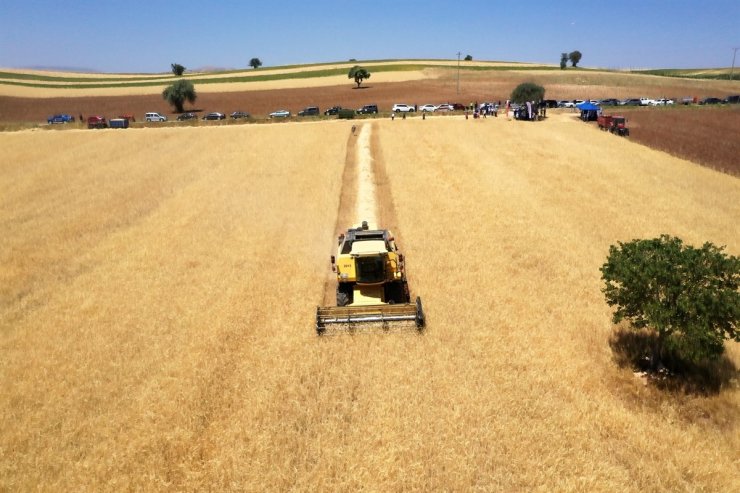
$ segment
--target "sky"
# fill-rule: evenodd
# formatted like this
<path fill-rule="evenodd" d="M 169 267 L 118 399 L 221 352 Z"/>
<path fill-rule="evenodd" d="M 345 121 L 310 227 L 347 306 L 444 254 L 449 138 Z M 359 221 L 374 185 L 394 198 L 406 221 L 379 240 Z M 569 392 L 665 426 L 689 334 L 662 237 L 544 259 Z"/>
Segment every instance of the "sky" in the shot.
<path fill-rule="evenodd" d="M 0 0 L 0 68 L 57 68 L 122 73 L 170 72 L 170 63 L 179 63 L 192 70 L 207 68 L 235 69 L 248 67 L 250 58 L 259 57 L 264 67 L 295 64 L 387 59 L 457 59 L 457 53 L 477 60 L 512 61 L 559 64 L 561 52 L 581 51 L 581 66 L 615 69 L 731 67 L 735 48 L 740 46 L 740 0 L 453 0 L 294 0 L 208 0 Z M 740 54 L 735 63 L 740 67 Z"/>

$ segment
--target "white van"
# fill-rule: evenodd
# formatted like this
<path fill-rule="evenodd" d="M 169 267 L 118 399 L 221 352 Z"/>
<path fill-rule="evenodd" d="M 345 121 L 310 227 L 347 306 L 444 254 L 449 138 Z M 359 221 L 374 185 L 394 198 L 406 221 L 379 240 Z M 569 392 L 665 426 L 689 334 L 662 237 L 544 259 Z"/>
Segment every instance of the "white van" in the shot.
<path fill-rule="evenodd" d="M 167 117 L 156 112 L 149 112 L 145 114 L 145 121 L 148 122 L 160 122 L 167 121 Z"/>

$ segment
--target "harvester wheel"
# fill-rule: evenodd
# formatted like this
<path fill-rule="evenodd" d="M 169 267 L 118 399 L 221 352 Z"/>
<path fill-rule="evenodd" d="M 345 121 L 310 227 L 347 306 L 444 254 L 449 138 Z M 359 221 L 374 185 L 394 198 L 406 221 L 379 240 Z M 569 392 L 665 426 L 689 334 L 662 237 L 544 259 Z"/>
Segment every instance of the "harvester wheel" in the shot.
<path fill-rule="evenodd" d="M 344 292 L 338 290 L 336 295 L 337 301 L 337 306 L 345 306 L 349 304 L 350 302 L 349 296 Z"/>

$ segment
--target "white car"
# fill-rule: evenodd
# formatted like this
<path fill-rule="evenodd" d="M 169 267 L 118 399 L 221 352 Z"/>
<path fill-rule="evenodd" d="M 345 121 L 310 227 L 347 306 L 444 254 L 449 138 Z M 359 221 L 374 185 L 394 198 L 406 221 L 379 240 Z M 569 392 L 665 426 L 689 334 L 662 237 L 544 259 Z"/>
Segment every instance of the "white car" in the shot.
<path fill-rule="evenodd" d="M 426 104 L 420 107 L 419 106 L 419 111 L 424 112 L 433 112 L 437 110 L 437 106 L 436 106 L 432 104 Z"/>
<path fill-rule="evenodd" d="M 291 113 L 287 110 L 278 110 L 269 114 L 270 119 L 271 118 L 285 118 L 290 117 Z"/>
<path fill-rule="evenodd" d="M 415 110 L 414 106 L 413 106 L 406 104 L 394 104 L 393 109 L 392 107 L 392 112 L 414 112 Z"/>
<path fill-rule="evenodd" d="M 167 121 L 167 117 L 156 112 L 149 112 L 145 114 L 145 121 L 148 122 L 163 122 Z"/>
<path fill-rule="evenodd" d="M 673 100 L 672 99 L 660 98 L 661 99 L 654 100 L 652 105 L 655 106 L 660 106 L 673 105 L 675 104 Z"/>
<path fill-rule="evenodd" d="M 436 107 L 435 111 L 452 111 L 454 110 L 453 106 L 447 103 L 442 103 Z"/>
<path fill-rule="evenodd" d="M 641 97 L 640 100 L 640 106 L 654 106 L 655 104 L 655 100 L 649 98 L 643 97 Z"/>

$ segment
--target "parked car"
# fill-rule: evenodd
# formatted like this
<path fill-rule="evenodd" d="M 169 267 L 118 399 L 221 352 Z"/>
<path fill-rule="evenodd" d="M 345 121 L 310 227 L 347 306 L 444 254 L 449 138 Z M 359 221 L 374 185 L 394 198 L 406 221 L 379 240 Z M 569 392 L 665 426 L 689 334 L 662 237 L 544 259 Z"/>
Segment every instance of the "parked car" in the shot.
<path fill-rule="evenodd" d="M 725 98 L 723 102 L 726 104 L 740 104 L 740 95 L 732 95 Z"/>
<path fill-rule="evenodd" d="M 298 112 L 298 116 L 312 116 L 319 115 L 320 113 L 319 108 L 316 106 L 309 106 Z"/>
<path fill-rule="evenodd" d="M 373 104 L 368 104 L 357 110 L 357 113 L 362 114 L 376 114 L 378 113 L 378 109 L 377 105 Z"/>
<path fill-rule="evenodd" d="M 661 106 L 674 105 L 674 101 L 671 99 L 663 98 L 659 98 L 661 99 L 654 100 L 652 105 L 655 106 Z"/>
<path fill-rule="evenodd" d="M 184 113 L 180 114 L 177 118 L 177 121 L 184 121 L 188 120 L 197 119 L 197 115 L 191 112 L 186 112 L 188 113 Z"/>
<path fill-rule="evenodd" d="M 337 115 L 342 108 L 341 106 L 334 106 L 324 111 L 324 115 Z"/>
<path fill-rule="evenodd" d="M 543 103 L 546 108 L 554 108 L 558 107 L 558 101 L 550 99 L 546 100 L 543 100 Z"/>
<path fill-rule="evenodd" d="M 225 114 L 218 112 L 210 112 L 202 117 L 203 120 L 222 120 L 226 118 Z"/>
<path fill-rule="evenodd" d="M 700 105 L 704 105 L 721 104 L 723 101 L 721 99 L 714 97 L 710 97 L 700 100 L 699 103 Z"/>
<path fill-rule="evenodd" d="M 406 104 L 402 104 L 396 103 L 398 104 L 394 104 L 392 108 L 392 112 L 414 112 L 415 110 L 414 106 L 413 106 Z"/>
<path fill-rule="evenodd" d="M 464 105 L 460 103 L 452 103 L 451 105 L 454 111 L 462 111 L 466 109 Z"/>
<path fill-rule="evenodd" d="M 87 120 L 88 128 L 90 129 L 94 129 L 107 128 L 108 126 L 105 117 L 97 115 L 95 116 L 89 116 Z"/>
<path fill-rule="evenodd" d="M 452 105 L 448 103 L 443 103 L 438 105 L 434 111 L 440 111 L 442 112 L 447 111 L 453 111 L 454 109 L 453 105 Z"/>
<path fill-rule="evenodd" d="M 243 119 L 241 118 L 247 119 L 251 117 L 249 113 L 242 111 L 235 111 L 230 114 L 231 119 Z"/>
<path fill-rule="evenodd" d="M 167 117 L 156 112 L 149 112 L 145 114 L 145 121 L 148 122 L 165 122 L 167 121 Z"/>
<path fill-rule="evenodd" d="M 562 100 L 558 103 L 558 107 L 563 108 L 574 108 L 576 104 L 575 101 L 571 100 Z"/>
<path fill-rule="evenodd" d="M 619 105 L 619 100 L 618 100 L 614 98 L 607 98 L 599 100 L 599 106 L 615 106 Z"/>
<path fill-rule="evenodd" d="M 687 96 L 688 97 L 683 97 L 681 100 L 681 104 L 685 105 L 689 105 L 697 102 L 696 98 Z"/>
<path fill-rule="evenodd" d="M 652 98 L 641 97 L 640 100 L 640 105 L 643 106 L 654 106 L 655 100 L 651 99 Z"/>
<path fill-rule="evenodd" d="M 432 104 L 426 104 L 420 107 L 419 106 L 419 111 L 424 112 L 433 112 L 437 110 L 437 106 Z"/>
<path fill-rule="evenodd" d="M 633 106 L 640 106 L 642 101 L 638 98 L 627 98 L 629 99 L 625 99 L 620 102 L 620 105 Z"/>
<path fill-rule="evenodd" d="M 72 123 L 76 120 L 72 115 L 66 114 L 57 114 L 52 116 L 47 119 L 48 124 L 59 124 Z"/>
<path fill-rule="evenodd" d="M 290 111 L 286 110 L 278 110 L 269 114 L 270 119 L 271 118 L 286 118 L 291 116 L 291 115 Z"/>

